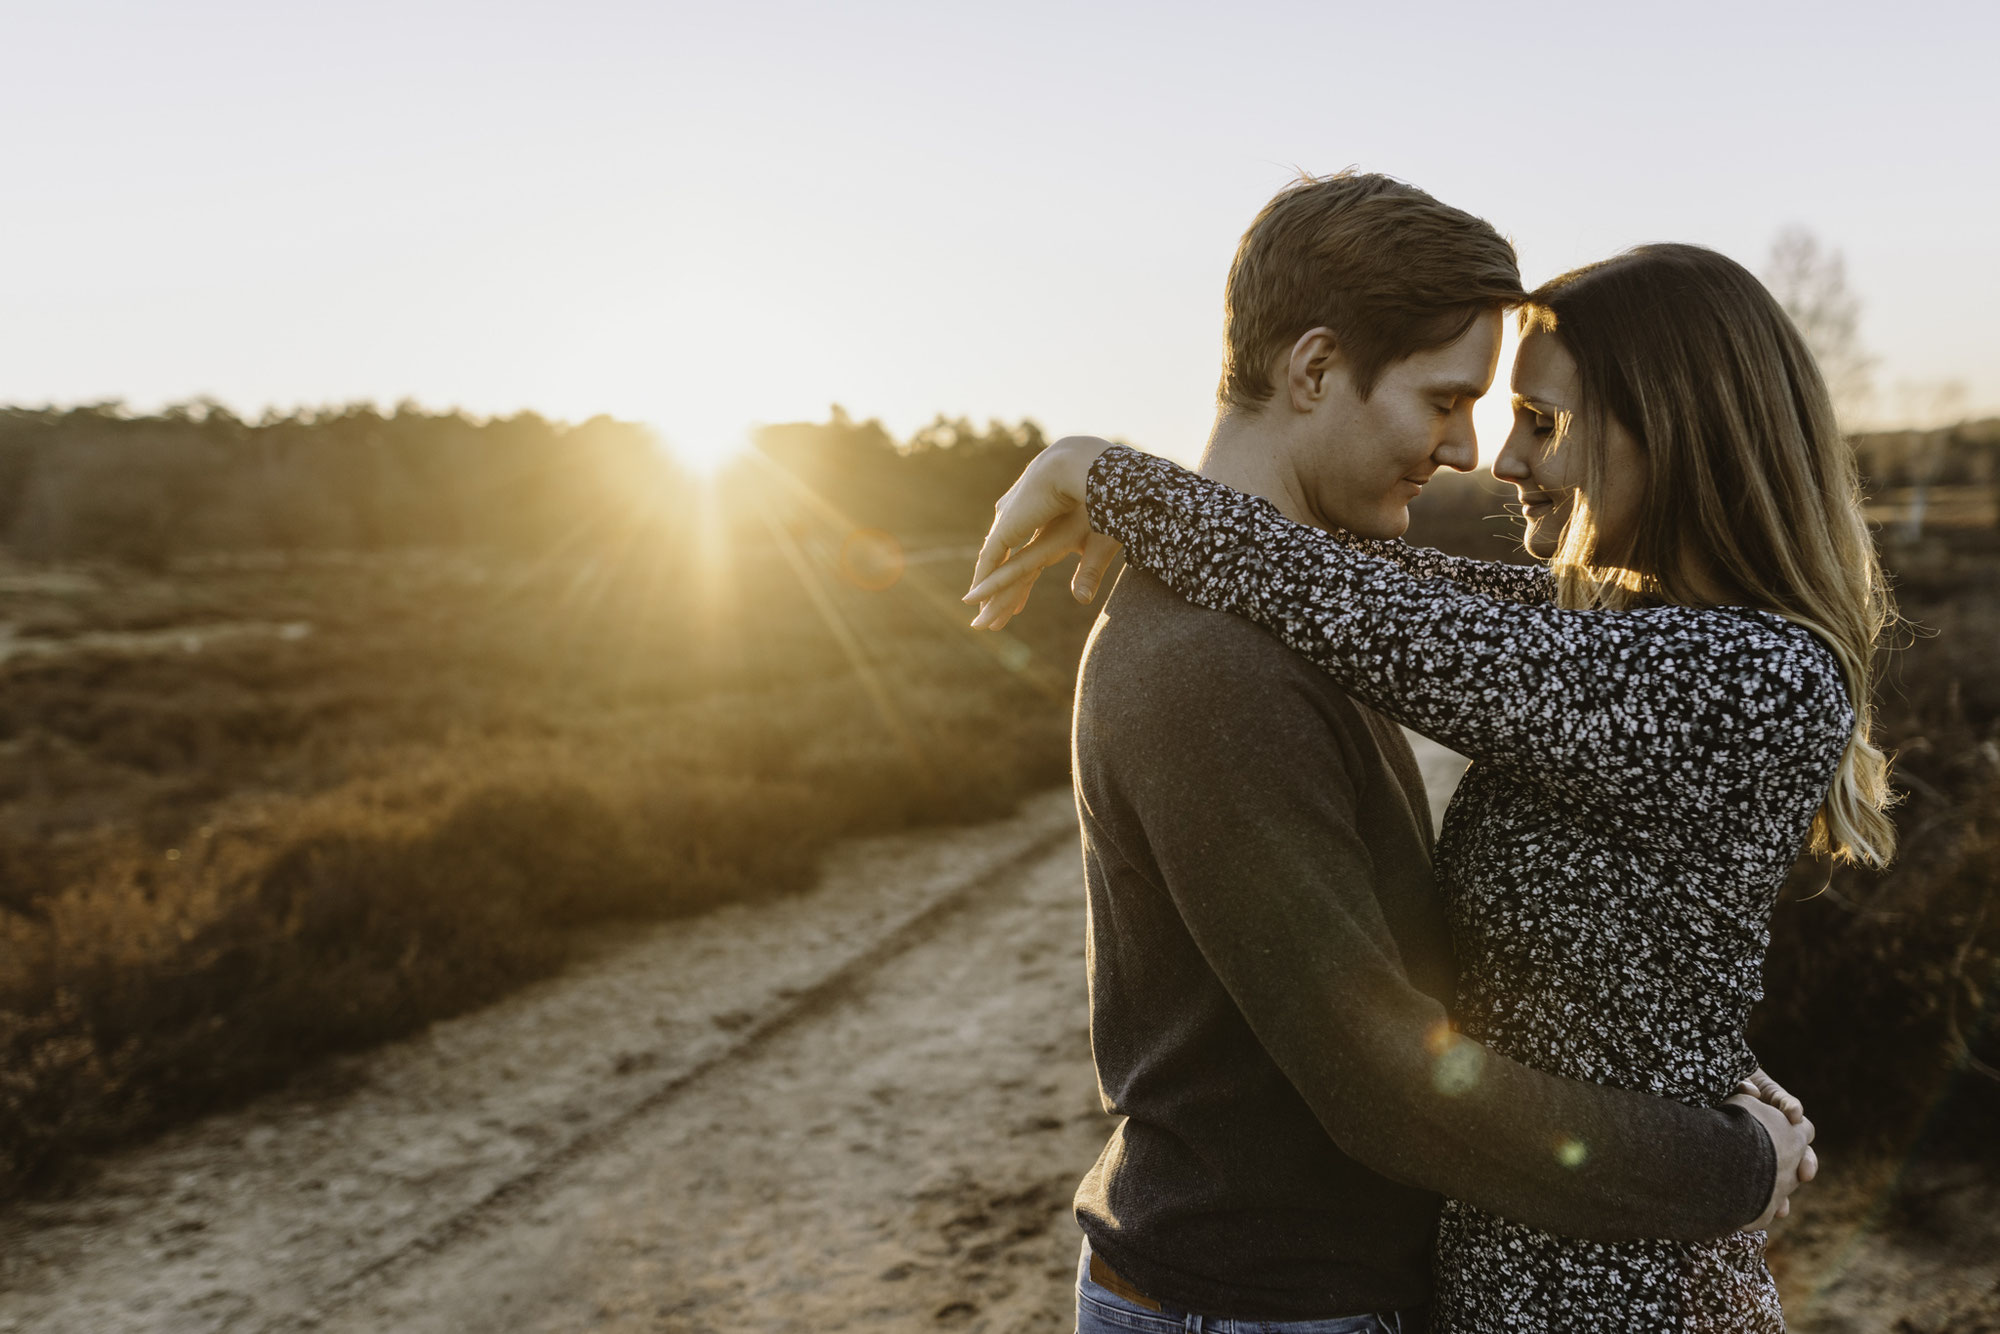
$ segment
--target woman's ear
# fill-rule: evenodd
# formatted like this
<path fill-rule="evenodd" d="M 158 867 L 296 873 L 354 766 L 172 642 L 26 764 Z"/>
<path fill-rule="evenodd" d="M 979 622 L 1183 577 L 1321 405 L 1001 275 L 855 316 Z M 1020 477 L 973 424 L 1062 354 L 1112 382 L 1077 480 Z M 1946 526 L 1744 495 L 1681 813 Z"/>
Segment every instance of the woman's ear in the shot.
<path fill-rule="evenodd" d="M 1310 412 L 1325 396 L 1329 388 L 1328 380 L 1340 355 L 1332 330 L 1325 327 L 1315 327 L 1300 336 L 1291 349 L 1284 370 L 1284 381 L 1291 405 L 1295 411 Z"/>

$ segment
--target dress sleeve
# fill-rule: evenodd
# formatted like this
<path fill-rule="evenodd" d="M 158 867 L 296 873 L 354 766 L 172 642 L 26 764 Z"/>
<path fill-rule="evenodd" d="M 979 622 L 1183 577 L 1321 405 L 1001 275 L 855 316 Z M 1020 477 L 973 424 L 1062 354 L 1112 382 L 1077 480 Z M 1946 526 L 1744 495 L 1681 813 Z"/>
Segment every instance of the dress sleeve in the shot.
<path fill-rule="evenodd" d="M 1580 805 L 1615 804 L 1626 822 L 1668 838 L 1701 837 L 1686 817 L 1747 802 L 1773 773 L 1821 760 L 1829 775 L 1853 720 L 1836 662 L 1812 634 L 1774 615 L 1740 608 L 1653 607 L 1635 610 L 1575 610 L 1505 601 L 1446 578 L 1427 578 L 1315 528 L 1289 521 L 1273 506 L 1152 456 L 1115 446 L 1092 465 L 1086 499 L 1093 527 L 1125 543 L 1125 556 L 1198 605 L 1243 616 L 1268 629 L 1355 695 L 1400 722 L 1473 758 L 1514 764 Z"/>
<path fill-rule="evenodd" d="M 1397 540 L 1367 539 L 1343 530 L 1335 530 L 1329 535 L 1352 552 L 1389 561 L 1418 579 L 1446 579 L 1468 591 L 1480 593 L 1504 601 L 1527 603 L 1550 602 L 1554 595 L 1554 581 L 1545 567 L 1453 556 L 1437 550 Z"/>

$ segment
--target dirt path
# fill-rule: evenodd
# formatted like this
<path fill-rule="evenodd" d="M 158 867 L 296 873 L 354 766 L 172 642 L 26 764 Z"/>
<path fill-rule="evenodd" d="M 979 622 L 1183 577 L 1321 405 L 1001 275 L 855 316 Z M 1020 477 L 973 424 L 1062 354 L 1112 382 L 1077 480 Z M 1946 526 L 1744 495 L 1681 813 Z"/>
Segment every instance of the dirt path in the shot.
<path fill-rule="evenodd" d="M 0 1222 L 0 1330 L 64 1332 L 333 1329 L 615 1329 L 1060 1328 L 1075 1243 L 1067 1197 L 1105 1135 L 1084 1039 L 1076 840 L 1068 794 L 1054 792 L 1002 824 L 869 842 L 840 851 L 813 893 L 608 941 L 590 965 L 402 1043 L 331 1065 L 311 1082 L 112 1159 L 77 1198 L 17 1210 Z"/>
<path fill-rule="evenodd" d="M 1069 1198 L 1106 1137 L 1084 1032 L 1076 849 L 1068 840 L 952 911 L 932 937 L 867 974 L 832 1007 L 771 1034 L 755 1051 L 700 1081 L 476 1236 L 381 1286 L 327 1328 L 345 1331 L 568 1330 L 813 1331 L 936 1328 L 1003 1331 L 1066 1330 L 1077 1243 Z"/>

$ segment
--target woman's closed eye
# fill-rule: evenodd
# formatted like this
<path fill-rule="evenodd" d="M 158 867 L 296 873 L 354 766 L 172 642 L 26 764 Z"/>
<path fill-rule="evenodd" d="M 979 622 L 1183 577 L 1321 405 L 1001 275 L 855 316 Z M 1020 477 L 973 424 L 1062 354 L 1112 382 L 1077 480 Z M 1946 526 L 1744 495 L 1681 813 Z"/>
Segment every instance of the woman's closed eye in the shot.
<path fill-rule="evenodd" d="M 1556 422 L 1554 416 L 1520 404 L 1516 409 L 1516 421 L 1530 426 L 1532 435 L 1537 438 L 1547 438 L 1554 433 Z"/>

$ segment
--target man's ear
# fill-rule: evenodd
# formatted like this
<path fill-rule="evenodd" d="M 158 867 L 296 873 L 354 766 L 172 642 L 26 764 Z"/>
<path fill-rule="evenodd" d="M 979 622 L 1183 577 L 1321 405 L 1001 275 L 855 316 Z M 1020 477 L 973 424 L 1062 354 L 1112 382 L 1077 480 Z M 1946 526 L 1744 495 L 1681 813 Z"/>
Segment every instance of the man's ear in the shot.
<path fill-rule="evenodd" d="M 1315 327 L 1300 336 L 1291 349 L 1285 368 L 1285 384 L 1292 407 L 1297 411 L 1310 412 L 1325 396 L 1329 388 L 1329 376 L 1333 374 L 1339 357 L 1339 350 L 1332 331 L 1325 327 Z"/>

